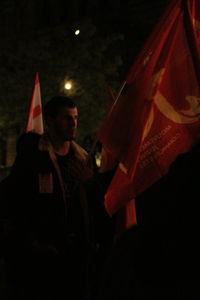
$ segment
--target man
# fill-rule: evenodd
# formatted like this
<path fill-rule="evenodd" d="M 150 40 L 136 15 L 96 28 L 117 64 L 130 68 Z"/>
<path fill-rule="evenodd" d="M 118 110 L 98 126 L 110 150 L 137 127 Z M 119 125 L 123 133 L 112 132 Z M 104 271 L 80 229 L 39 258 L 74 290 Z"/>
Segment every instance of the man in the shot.
<path fill-rule="evenodd" d="M 78 112 L 75 104 L 71 99 L 64 97 L 55 97 L 47 103 L 44 109 L 44 115 L 48 128 L 47 133 L 41 136 L 35 133 L 28 133 L 21 136 L 17 145 L 17 156 L 9 176 L 6 180 L 8 205 L 9 216 L 11 221 L 8 227 L 7 258 L 7 268 L 12 288 L 14 289 L 14 299 L 71 299 L 84 299 L 88 294 L 88 275 L 91 265 L 94 244 L 92 222 L 94 218 L 94 210 L 99 206 L 94 203 L 99 198 L 98 194 L 92 196 L 92 182 L 93 170 L 91 162 L 85 150 L 74 141 L 76 134 L 78 119 Z"/>

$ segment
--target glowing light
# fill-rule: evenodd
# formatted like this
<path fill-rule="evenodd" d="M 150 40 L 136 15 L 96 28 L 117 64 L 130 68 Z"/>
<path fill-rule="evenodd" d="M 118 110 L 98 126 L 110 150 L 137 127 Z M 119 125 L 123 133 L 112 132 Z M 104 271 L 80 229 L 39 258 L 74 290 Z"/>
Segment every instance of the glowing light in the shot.
<path fill-rule="evenodd" d="M 75 32 L 75 35 L 79 35 L 80 34 L 80 30 L 78 28 Z"/>
<path fill-rule="evenodd" d="M 66 88 L 64 89 L 70 90 L 72 88 L 72 84 L 70 82 L 66 82 L 64 86 Z"/>
<path fill-rule="evenodd" d="M 100 167 L 101 163 L 101 154 L 100 153 L 96 153 L 95 158 L 97 167 Z"/>

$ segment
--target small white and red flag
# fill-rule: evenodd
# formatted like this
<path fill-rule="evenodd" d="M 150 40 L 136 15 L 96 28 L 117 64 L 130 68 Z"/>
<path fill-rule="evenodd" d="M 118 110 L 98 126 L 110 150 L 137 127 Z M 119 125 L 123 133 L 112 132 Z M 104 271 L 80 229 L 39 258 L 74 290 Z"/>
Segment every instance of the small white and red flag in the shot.
<path fill-rule="evenodd" d="M 39 80 L 38 71 L 36 74 L 34 86 L 31 101 L 28 116 L 28 118 L 25 131 L 27 132 L 32 131 L 37 132 L 35 133 L 43 134 L 44 130 L 43 125 L 42 108 L 41 99 L 40 84 Z"/>

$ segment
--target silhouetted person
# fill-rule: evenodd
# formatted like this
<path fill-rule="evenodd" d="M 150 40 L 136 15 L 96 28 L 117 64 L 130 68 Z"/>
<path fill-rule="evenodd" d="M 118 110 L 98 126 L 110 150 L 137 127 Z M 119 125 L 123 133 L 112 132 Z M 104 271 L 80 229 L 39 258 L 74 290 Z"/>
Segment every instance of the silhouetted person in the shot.
<path fill-rule="evenodd" d="M 44 136 L 32 132 L 21 135 L 17 145 L 17 156 L 9 176 L 5 181 L 5 196 L 9 220 L 7 227 L 7 246 L 6 253 L 7 271 L 10 285 L 13 291 L 13 299 L 88 299 L 90 290 L 89 286 L 94 266 L 94 259 L 96 248 L 95 229 L 96 215 L 98 216 L 99 211 L 107 217 L 103 207 L 103 199 L 93 179 L 93 167 L 86 151 L 74 141 L 76 133 L 78 120 L 78 111 L 76 105 L 71 99 L 64 97 L 55 97 L 47 103 L 44 109 L 44 114 L 48 129 Z M 98 221 L 102 222 L 100 216 Z"/>

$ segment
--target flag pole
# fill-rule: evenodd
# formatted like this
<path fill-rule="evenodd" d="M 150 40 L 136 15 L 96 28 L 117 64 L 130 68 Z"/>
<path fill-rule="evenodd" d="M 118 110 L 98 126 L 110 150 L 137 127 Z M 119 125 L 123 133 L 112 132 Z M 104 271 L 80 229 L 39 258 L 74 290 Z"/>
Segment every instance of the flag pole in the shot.
<path fill-rule="evenodd" d="M 127 82 L 128 81 L 124 81 L 121 86 L 115 99 L 112 105 L 110 110 L 107 115 L 106 118 L 108 118 L 108 117 L 111 113 L 114 107 L 117 103 L 125 86 Z M 93 143 L 89 152 L 88 159 L 90 158 L 94 151 L 98 140 L 97 137 L 96 137 L 94 141 L 93 142 Z"/>
<path fill-rule="evenodd" d="M 117 95 L 114 101 L 113 105 L 112 105 L 107 117 L 110 115 L 114 107 L 118 101 L 119 98 L 127 82 L 128 81 L 124 81 L 121 86 Z"/>

